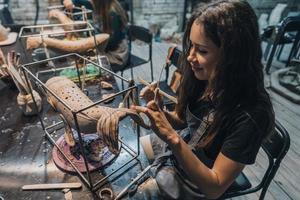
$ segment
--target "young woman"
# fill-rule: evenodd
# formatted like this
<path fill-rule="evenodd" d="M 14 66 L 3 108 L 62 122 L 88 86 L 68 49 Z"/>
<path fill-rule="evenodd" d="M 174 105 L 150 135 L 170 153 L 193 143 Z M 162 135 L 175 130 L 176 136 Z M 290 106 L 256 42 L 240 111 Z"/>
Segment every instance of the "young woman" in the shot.
<path fill-rule="evenodd" d="M 262 54 L 258 30 L 257 18 L 253 10 L 246 1 L 234 0 L 219 0 L 202 6 L 192 16 L 187 25 L 183 41 L 183 75 L 179 90 L 178 103 L 173 113 L 161 109 L 159 98 L 153 99 L 153 91 L 158 92 L 151 87 L 146 87 L 140 95 L 148 102 L 146 107 L 135 106 L 131 107 L 139 112 L 143 112 L 149 117 L 153 131 L 158 137 L 149 137 L 154 156 L 159 148 L 158 136 L 165 143 L 173 156 L 158 171 L 155 179 L 163 197 L 175 199 L 199 199 L 203 194 L 207 198 L 218 198 L 227 190 L 246 165 L 253 164 L 262 142 L 274 130 L 274 115 L 269 96 L 264 87 L 263 74 L 263 66 L 261 62 Z M 175 130 L 180 126 L 185 127 L 182 131 Z"/>
<path fill-rule="evenodd" d="M 64 0 L 64 4 L 67 9 L 71 9 L 75 6 L 80 6 L 84 5 L 86 8 L 94 10 L 95 27 L 98 32 L 102 33 L 106 33 L 110 35 L 110 36 L 105 52 L 100 52 L 107 56 L 112 66 L 113 71 L 117 71 L 122 68 L 127 64 L 129 52 L 128 49 L 128 42 L 126 38 L 126 26 L 128 22 L 127 18 L 126 13 L 122 7 L 117 0 Z"/>

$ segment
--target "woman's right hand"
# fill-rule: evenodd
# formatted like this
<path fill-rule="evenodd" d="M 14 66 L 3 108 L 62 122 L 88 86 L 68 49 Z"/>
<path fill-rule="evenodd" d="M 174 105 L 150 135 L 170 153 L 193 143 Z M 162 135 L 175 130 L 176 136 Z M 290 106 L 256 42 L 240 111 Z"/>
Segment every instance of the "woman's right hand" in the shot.
<path fill-rule="evenodd" d="M 164 112 L 154 100 L 153 100 L 149 102 L 148 102 L 146 107 L 140 106 L 136 106 L 132 105 L 131 108 L 132 109 L 139 113 L 143 113 L 147 115 L 150 121 L 150 127 L 156 134 L 159 137 L 168 144 L 172 144 L 177 142 L 179 137 L 178 135 L 166 117 Z"/>
<path fill-rule="evenodd" d="M 155 96 L 154 92 L 157 87 L 157 82 L 153 81 L 155 82 L 153 82 L 149 85 L 148 85 L 143 88 L 142 89 L 139 95 L 140 98 L 144 99 L 147 103 L 151 101 L 152 100 L 154 100 L 154 96 Z"/>
<path fill-rule="evenodd" d="M 159 94 L 159 88 L 157 87 L 158 85 L 156 81 L 155 81 L 150 84 L 144 87 L 141 91 L 139 95 L 139 97 L 145 100 L 147 104 L 148 103 L 154 100 L 161 109 L 163 109 L 163 98 L 161 94 Z"/>
<path fill-rule="evenodd" d="M 72 1 L 73 0 L 64 0 L 63 3 L 63 4 L 67 10 L 71 10 L 69 11 L 73 10 L 74 6 L 75 7 Z"/>

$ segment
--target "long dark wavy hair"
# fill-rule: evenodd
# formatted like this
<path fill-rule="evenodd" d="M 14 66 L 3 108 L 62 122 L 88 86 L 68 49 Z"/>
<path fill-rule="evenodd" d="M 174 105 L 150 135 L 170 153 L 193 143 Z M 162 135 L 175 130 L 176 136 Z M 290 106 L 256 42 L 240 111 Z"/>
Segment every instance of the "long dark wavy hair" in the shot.
<path fill-rule="evenodd" d="M 122 29 L 126 26 L 128 21 L 127 16 L 125 11 L 117 0 L 93 0 L 93 4 L 95 13 L 95 17 L 96 19 L 101 21 L 102 23 L 102 31 L 109 34 L 112 34 L 112 28 L 111 26 L 112 24 L 110 12 L 114 12 L 119 15 L 120 15 L 122 24 L 120 25 L 122 26 L 121 29 Z"/>
<path fill-rule="evenodd" d="M 267 114 L 269 120 L 265 128 L 262 132 L 266 134 L 270 133 L 274 128 L 274 114 L 270 98 L 264 87 L 263 68 L 261 61 L 262 56 L 261 43 L 259 36 L 257 18 L 252 8 L 246 1 L 234 0 L 219 0 L 201 6 L 197 10 L 191 17 L 187 25 L 183 40 L 183 54 L 182 59 L 183 75 L 178 94 L 178 103 L 175 108 L 179 116 L 184 118 L 187 105 L 197 101 L 206 94 L 209 94 L 209 99 L 213 104 L 215 108 L 215 115 L 207 136 L 201 143 L 202 148 L 209 145 L 213 138 L 228 119 L 233 110 L 239 105 L 243 110 L 258 105 L 262 105 L 263 113 Z M 220 50 L 220 56 L 218 64 L 211 77 L 208 81 L 201 81 L 196 78 L 187 59 L 191 48 L 190 33 L 193 22 L 203 25 L 206 37 L 210 38 Z"/>

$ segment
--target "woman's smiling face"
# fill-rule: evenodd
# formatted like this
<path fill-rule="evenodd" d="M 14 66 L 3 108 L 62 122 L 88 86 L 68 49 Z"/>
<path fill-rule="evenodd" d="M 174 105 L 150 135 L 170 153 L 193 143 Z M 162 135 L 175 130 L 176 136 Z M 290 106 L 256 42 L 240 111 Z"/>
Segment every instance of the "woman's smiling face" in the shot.
<path fill-rule="evenodd" d="M 190 36 L 191 46 L 188 58 L 187 59 L 191 66 L 196 78 L 199 80 L 209 80 L 218 62 L 219 58 L 220 51 L 218 47 L 207 37 L 206 37 L 203 25 L 199 23 L 195 22 L 194 22 L 191 28 Z"/>

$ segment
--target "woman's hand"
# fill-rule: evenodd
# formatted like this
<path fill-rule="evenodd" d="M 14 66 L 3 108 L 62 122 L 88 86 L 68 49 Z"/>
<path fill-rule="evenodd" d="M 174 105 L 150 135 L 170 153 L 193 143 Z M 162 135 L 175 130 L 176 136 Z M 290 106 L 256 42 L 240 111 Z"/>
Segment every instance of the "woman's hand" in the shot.
<path fill-rule="evenodd" d="M 140 98 L 144 99 L 147 103 L 152 100 L 154 99 L 154 92 L 157 87 L 157 82 L 152 82 L 152 83 L 148 85 L 143 88 L 142 89 L 139 95 Z"/>
<path fill-rule="evenodd" d="M 67 10 L 68 10 L 72 11 L 75 6 L 74 5 L 72 1 L 73 0 L 64 0 L 63 3 L 63 4 Z"/>
<path fill-rule="evenodd" d="M 154 100 L 151 100 L 147 105 L 146 107 L 138 106 L 132 106 L 130 107 L 138 112 L 141 112 L 146 114 L 150 120 L 151 124 L 151 129 L 164 141 L 168 144 L 176 143 L 179 139 L 177 132 L 173 129 L 171 125 L 168 121 L 165 115 L 163 110 L 160 109 L 160 108 Z"/>
<path fill-rule="evenodd" d="M 148 85 L 143 88 L 142 89 L 139 95 L 139 97 L 143 99 L 148 103 L 153 100 L 154 100 L 155 96 L 155 92 L 157 88 L 157 82 L 152 82 L 152 83 Z M 162 97 L 158 92 L 157 90 L 156 94 L 156 98 L 155 100 L 158 104 L 161 109 L 163 106 L 163 102 Z"/>

